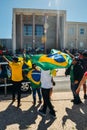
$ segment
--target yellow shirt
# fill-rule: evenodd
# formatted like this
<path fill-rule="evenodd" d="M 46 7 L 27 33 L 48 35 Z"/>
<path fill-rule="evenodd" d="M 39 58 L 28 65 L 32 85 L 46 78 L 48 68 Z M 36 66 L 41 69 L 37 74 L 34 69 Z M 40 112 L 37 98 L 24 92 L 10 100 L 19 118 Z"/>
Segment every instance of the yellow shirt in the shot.
<path fill-rule="evenodd" d="M 14 81 L 18 81 L 16 82 L 21 81 L 23 80 L 22 71 L 23 62 L 16 62 L 18 63 L 13 62 L 9 62 L 9 65 L 11 69 L 12 76 L 11 77 L 13 78 L 10 78 Z"/>
<path fill-rule="evenodd" d="M 54 77 L 56 77 L 57 72 L 54 68 L 52 71 L 51 69 L 51 75 Z"/>

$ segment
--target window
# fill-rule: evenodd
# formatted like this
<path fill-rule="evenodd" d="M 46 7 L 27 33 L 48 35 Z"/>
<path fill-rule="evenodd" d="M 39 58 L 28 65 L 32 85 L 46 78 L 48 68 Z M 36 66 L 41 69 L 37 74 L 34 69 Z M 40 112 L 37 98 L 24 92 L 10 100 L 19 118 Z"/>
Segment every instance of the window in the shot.
<path fill-rule="evenodd" d="M 81 28 L 80 30 L 80 34 L 84 34 L 84 30 L 85 32 L 84 28 Z"/>
<path fill-rule="evenodd" d="M 32 25 L 26 25 L 28 24 L 24 25 L 24 36 L 32 36 L 33 33 L 31 32 L 33 32 L 32 27 Z"/>
<path fill-rule="evenodd" d="M 36 25 L 35 28 L 35 35 L 38 36 L 42 36 L 44 33 L 44 29 L 43 25 Z"/>

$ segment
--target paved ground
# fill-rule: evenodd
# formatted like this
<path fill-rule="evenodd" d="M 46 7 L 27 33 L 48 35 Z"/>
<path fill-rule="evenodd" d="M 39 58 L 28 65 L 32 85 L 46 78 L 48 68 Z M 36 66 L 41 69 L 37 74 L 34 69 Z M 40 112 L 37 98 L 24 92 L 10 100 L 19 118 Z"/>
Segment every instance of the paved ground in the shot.
<path fill-rule="evenodd" d="M 0 130 L 87 130 L 87 100 L 86 102 L 83 98 L 83 92 L 80 92 L 80 95 L 83 103 L 79 105 L 72 105 L 74 104 L 70 101 L 72 98 L 72 93 L 70 92 L 56 92 L 58 93 L 53 93 L 52 98 L 52 103 L 54 106 L 56 111 L 57 119 L 53 120 L 47 112 L 47 117 L 43 117 L 39 115 L 38 116 L 37 110 L 40 106 L 38 104 L 34 107 L 33 105 L 32 107 L 32 95 L 25 94 L 23 95 L 22 93 L 22 97 L 21 101 L 22 105 L 19 109 L 16 108 L 17 102 L 16 102 L 13 104 L 11 104 L 11 95 L 7 95 L 6 98 L 4 95 L 0 95 Z"/>

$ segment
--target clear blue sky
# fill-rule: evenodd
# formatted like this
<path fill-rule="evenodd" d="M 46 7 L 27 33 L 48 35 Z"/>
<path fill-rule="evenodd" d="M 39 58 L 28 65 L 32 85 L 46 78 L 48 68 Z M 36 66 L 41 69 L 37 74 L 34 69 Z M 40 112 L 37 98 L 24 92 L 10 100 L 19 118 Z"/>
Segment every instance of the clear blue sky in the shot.
<path fill-rule="evenodd" d="M 28 8 L 45 9 L 49 9 L 66 10 L 67 12 L 67 21 L 72 21 L 83 22 L 87 22 L 87 0 L 0 0 L 0 38 L 11 38 L 12 36 L 11 37 L 12 31 L 12 12 L 13 8 Z"/>

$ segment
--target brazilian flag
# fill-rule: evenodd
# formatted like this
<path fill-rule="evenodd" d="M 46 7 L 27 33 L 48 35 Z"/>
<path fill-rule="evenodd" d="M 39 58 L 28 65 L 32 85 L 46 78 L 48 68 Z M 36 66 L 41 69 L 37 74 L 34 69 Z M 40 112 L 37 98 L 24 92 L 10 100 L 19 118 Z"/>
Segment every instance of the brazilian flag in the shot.
<path fill-rule="evenodd" d="M 67 54 L 60 51 L 59 51 L 52 49 L 50 53 L 48 55 L 42 54 L 34 55 L 31 57 L 32 63 L 34 63 L 38 66 L 45 70 L 51 70 L 61 68 L 68 68 L 71 64 L 72 60 L 70 56 Z"/>
<path fill-rule="evenodd" d="M 32 69 L 30 70 L 29 71 L 27 75 L 27 77 L 31 83 L 31 87 L 36 88 L 36 87 L 40 87 L 41 85 L 40 79 L 41 77 L 41 71 L 39 70 Z"/>

